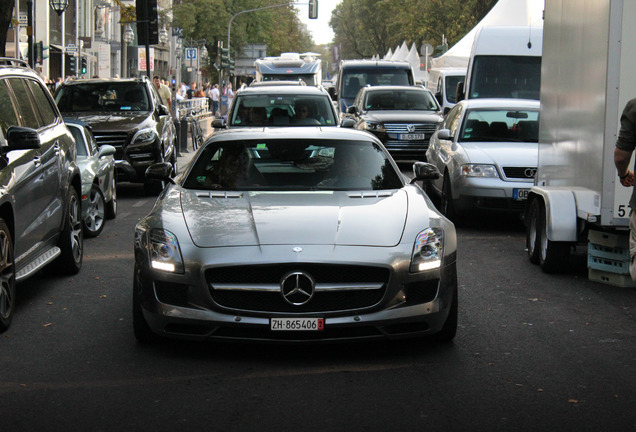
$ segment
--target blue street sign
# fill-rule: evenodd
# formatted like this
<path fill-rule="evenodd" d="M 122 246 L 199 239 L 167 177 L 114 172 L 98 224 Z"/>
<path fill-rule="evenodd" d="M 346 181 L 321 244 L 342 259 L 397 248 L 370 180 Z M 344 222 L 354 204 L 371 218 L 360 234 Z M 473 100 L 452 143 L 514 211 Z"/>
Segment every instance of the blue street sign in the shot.
<path fill-rule="evenodd" d="M 185 51 L 185 59 L 197 60 L 197 48 L 186 48 Z"/>

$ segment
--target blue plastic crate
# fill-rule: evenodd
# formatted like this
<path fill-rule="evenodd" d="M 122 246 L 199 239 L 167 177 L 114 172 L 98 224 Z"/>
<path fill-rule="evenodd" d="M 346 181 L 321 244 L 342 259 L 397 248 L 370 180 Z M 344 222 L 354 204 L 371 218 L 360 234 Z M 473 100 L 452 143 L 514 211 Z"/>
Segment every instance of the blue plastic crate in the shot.
<path fill-rule="evenodd" d="M 605 258 L 613 260 L 622 261 L 630 261 L 630 256 L 629 249 L 622 247 L 614 247 L 597 244 L 589 242 L 588 245 L 588 256 L 590 255 L 601 258 Z"/>
<path fill-rule="evenodd" d="M 620 274 L 629 274 L 629 260 L 616 260 L 590 255 L 588 253 L 588 268 L 594 269 L 602 271 Z"/>

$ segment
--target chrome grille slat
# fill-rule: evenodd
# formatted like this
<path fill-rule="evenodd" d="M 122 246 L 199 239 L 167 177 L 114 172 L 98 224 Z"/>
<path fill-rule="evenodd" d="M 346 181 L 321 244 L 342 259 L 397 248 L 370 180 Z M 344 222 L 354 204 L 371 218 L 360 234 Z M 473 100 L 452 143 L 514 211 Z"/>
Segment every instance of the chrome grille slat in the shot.
<path fill-rule="evenodd" d="M 422 133 L 431 134 L 435 132 L 438 124 L 432 123 L 428 123 L 420 124 L 414 123 L 392 124 L 387 123 L 384 126 L 387 133 Z M 411 125 L 415 128 L 412 132 L 408 132 L 407 125 Z"/>

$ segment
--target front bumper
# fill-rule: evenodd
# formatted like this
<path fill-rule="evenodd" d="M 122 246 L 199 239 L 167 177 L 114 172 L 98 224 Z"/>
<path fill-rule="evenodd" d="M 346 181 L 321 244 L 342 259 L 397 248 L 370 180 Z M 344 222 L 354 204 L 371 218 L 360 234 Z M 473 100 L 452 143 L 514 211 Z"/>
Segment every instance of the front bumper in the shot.
<path fill-rule="evenodd" d="M 139 299 L 144 317 L 153 332 L 165 337 L 194 340 L 233 340 L 271 342 L 298 342 L 341 341 L 379 339 L 395 339 L 431 335 L 441 330 L 448 316 L 453 299 L 457 291 L 457 280 L 454 254 L 442 268 L 414 274 L 408 272 L 408 262 L 389 267 L 389 276 L 380 300 L 371 305 L 326 311 L 316 310 L 300 312 L 248 308 L 230 307 L 221 304 L 213 298 L 205 276 L 206 269 L 200 268 L 182 275 L 168 274 L 149 269 L 138 251 L 135 278 L 136 290 L 134 294 Z M 279 332 L 270 330 L 270 319 L 274 317 L 297 318 L 315 317 L 324 318 L 324 331 L 304 331 Z M 286 263 L 302 270 L 304 263 Z"/>
<path fill-rule="evenodd" d="M 516 199 L 514 195 L 515 189 L 524 191 L 529 189 L 533 186 L 533 182 L 509 181 L 504 181 L 498 178 L 458 177 L 452 183 L 452 190 L 455 209 L 461 211 L 465 211 L 477 208 L 490 211 L 521 212 L 525 210 L 526 199 Z"/>

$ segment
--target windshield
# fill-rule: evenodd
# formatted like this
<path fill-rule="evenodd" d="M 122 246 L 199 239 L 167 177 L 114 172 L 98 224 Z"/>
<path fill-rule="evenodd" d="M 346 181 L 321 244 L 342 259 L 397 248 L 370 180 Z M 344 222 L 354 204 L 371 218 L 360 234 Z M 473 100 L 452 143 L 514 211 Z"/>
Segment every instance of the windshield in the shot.
<path fill-rule="evenodd" d="M 97 83 L 85 83 L 62 86 L 55 97 L 56 102 L 61 112 L 84 112 L 107 111 L 149 111 L 150 102 L 147 95 L 146 87 L 142 84 L 134 82 L 101 82 Z"/>
<path fill-rule="evenodd" d="M 465 142 L 513 142 L 513 141 L 538 143 L 539 119 L 539 112 L 534 110 L 498 110 L 476 109 L 468 111 L 465 118 L 463 127 L 460 137 L 460 141 Z"/>
<path fill-rule="evenodd" d="M 332 107 L 332 102 L 328 95 L 302 95 L 292 94 L 288 95 L 280 94 L 271 95 L 261 94 L 244 95 L 238 94 L 235 99 L 229 118 L 229 126 L 337 126 Z"/>
<path fill-rule="evenodd" d="M 397 189 L 403 186 L 400 176 L 394 168 L 388 156 L 381 148 L 371 141 L 316 140 L 299 139 L 233 141 L 213 143 L 202 150 L 184 182 L 184 188 L 206 190 L 258 190 L 279 191 L 292 190 L 296 191 L 335 190 L 372 190 Z"/>
<path fill-rule="evenodd" d="M 474 60 L 468 98 L 511 98 L 534 99 L 539 100 L 540 94 L 541 62 L 541 57 L 535 56 L 477 56 Z"/>
<path fill-rule="evenodd" d="M 465 76 L 461 75 L 459 76 L 446 76 L 445 84 L 446 86 L 445 92 L 447 101 L 451 103 L 456 103 L 456 93 L 457 85 L 460 81 L 464 82 Z"/>
<path fill-rule="evenodd" d="M 382 110 L 417 110 L 436 111 L 440 108 L 433 96 L 428 91 L 406 90 L 378 90 L 367 91 L 366 100 L 364 103 L 364 109 L 369 111 Z"/>
<path fill-rule="evenodd" d="M 346 98 L 355 98 L 360 88 L 367 85 L 375 86 L 380 85 L 414 85 L 410 76 L 410 70 L 403 68 L 376 68 L 374 69 L 364 68 L 362 69 L 347 69 L 343 71 L 342 83 L 343 87 L 341 97 Z"/>

